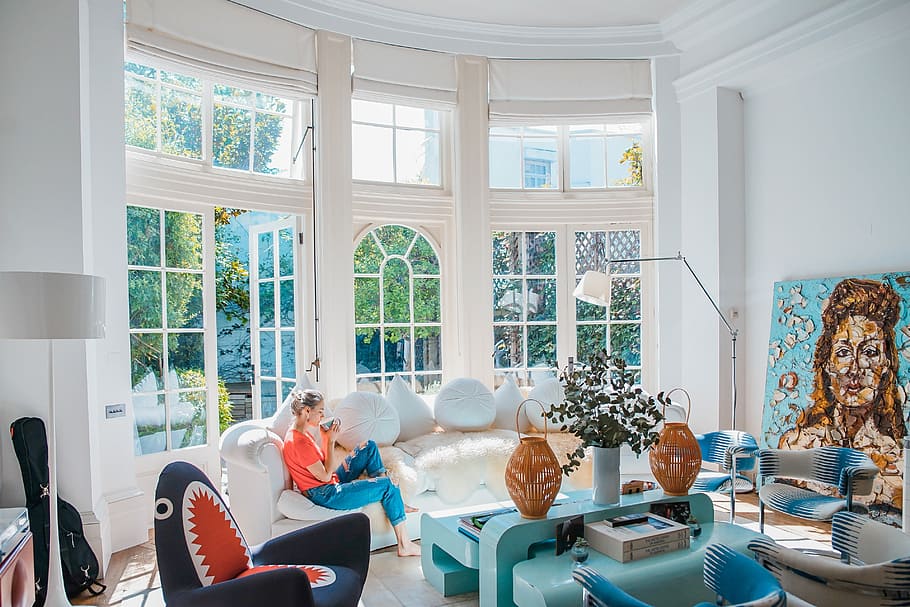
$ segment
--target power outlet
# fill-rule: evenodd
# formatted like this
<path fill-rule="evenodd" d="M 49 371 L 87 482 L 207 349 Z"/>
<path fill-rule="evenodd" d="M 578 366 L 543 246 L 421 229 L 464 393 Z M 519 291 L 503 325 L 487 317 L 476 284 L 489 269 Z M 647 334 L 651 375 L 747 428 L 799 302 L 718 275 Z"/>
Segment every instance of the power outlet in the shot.
<path fill-rule="evenodd" d="M 105 405 L 105 418 L 108 419 L 121 417 L 125 416 L 126 412 L 126 407 L 125 403 L 114 403 L 116 404 Z"/>

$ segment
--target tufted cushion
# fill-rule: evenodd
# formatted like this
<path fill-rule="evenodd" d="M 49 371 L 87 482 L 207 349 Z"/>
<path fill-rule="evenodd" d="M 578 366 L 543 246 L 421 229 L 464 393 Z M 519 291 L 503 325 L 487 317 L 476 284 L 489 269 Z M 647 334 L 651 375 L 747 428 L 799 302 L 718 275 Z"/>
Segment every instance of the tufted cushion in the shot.
<path fill-rule="evenodd" d="M 494 400 L 496 411 L 493 427 L 512 430 L 516 430 L 516 411 L 524 398 L 512 375 L 507 375 L 505 380 L 494 393 Z M 518 431 L 527 432 L 530 426 L 526 413 L 522 412 L 518 416 Z"/>
<path fill-rule="evenodd" d="M 399 415 L 400 425 L 399 441 L 406 441 L 416 437 L 433 432 L 436 424 L 430 407 L 425 400 L 414 392 L 411 387 L 400 375 L 396 375 L 389 387 L 386 398 Z"/>
<path fill-rule="evenodd" d="M 478 380 L 470 378 L 458 378 L 446 384 L 437 395 L 435 402 L 435 414 L 437 423 L 446 430 L 477 431 L 489 428 L 496 416 L 496 412 L 493 394 Z"/>
<path fill-rule="evenodd" d="M 272 417 L 268 428 L 283 439 L 294 422 L 294 417 L 290 406 L 292 399 L 291 393 L 284 400 Z M 316 389 L 305 373 L 295 386 L 294 390 Z"/>
<path fill-rule="evenodd" d="M 561 404 L 565 399 L 565 391 L 557 378 L 548 378 L 537 384 L 530 392 L 529 398 L 535 399 L 541 401 L 548 412 L 554 404 Z M 537 403 L 530 402 L 525 404 L 524 409 L 530 424 L 539 431 L 543 432 L 545 429 L 545 422 L 543 410 Z M 546 429 L 549 431 L 560 431 L 560 425 L 553 422 L 547 418 L 546 423 Z"/>
<path fill-rule="evenodd" d="M 338 443 L 350 450 L 370 438 L 380 446 L 393 444 L 398 438 L 400 430 L 400 421 L 397 412 L 382 395 L 374 393 L 354 392 L 347 396 L 340 402 L 333 414 L 341 420 L 341 430 L 337 438 Z"/>

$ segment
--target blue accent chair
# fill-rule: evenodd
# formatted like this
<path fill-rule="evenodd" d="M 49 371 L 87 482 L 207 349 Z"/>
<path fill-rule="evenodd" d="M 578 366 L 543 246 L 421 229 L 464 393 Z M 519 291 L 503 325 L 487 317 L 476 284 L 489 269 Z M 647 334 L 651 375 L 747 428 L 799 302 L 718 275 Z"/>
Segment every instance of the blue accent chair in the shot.
<path fill-rule="evenodd" d="M 867 454 L 854 449 L 826 446 L 802 450 L 763 449 L 759 453 L 759 473 L 763 483 L 759 492 L 760 512 L 759 516 L 760 532 L 764 533 L 765 506 L 790 515 L 810 520 L 829 521 L 840 510 L 852 510 L 854 497 L 870 494 L 879 469 Z M 826 495 L 810 489 L 779 482 L 764 483 L 771 478 L 776 479 L 784 478 L 817 483 L 837 490 L 840 495 Z"/>
<path fill-rule="evenodd" d="M 713 544 L 706 549 L 704 568 L 704 584 L 718 595 L 717 605 L 725 603 L 741 607 L 786 607 L 787 597 L 778 580 L 768 571 L 752 559 L 721 544 Z M 651 607 L 646 603 L 638 600 L 621 590 L 590 567 L 579 567 L 573 573 L 573 577 L 584 589 L 583 607 Z M 714 603 L 703 602 L 694 607 L 714 607 Z"/>
<path fill-rule="evenodd" d="M 754 437 L 746 432 L 730 430 L 724 430 L 695 435 L 701 451 L 702 461 L 720 466 L 723 472 L 704 471 L 700 472 L 693 486 L 693 491 L 722 492 L 730 491 L 730 523 L 734 523 L 736 502 L 735 493 L 748 493 L 754 489 L 752 481 L 738 472 L 754 470 L 758 446 Z"/>
<path fill-rule="evenodd" d="M 850 607 L 910 607 L 910 536 L 893 527 L 853 512 L 838 512 L 833 518 L 831 539 L 833 548 L 855 564 L 849 564 L 835 558 L 813 555 L 778 544 L 768 537 L 759 537 L 750 542 L 749 547 L 756 555 L 757 561 L 773 574 L 788 593 L 815 605 L 846 605 Z"/>
<path fill-rule="evenodd" d="M 361 513 L 342 515 L 272 539 L 258 546 L 248 546 L 219 493 L 201 470 L 186 462 L 173 462 L 165 467 L 159 476 L 155 498 L 155 535 L 156 553 L 163 596 L 168 607 L 260 607 L 356 607 L 361 596 L 369 564 L 370 529 L 368 518 Z"/>

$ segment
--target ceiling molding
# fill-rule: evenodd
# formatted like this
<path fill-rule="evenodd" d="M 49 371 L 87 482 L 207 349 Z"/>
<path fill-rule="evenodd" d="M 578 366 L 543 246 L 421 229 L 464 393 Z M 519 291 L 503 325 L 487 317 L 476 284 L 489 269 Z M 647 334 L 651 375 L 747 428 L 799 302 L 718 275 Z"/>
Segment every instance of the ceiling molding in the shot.
<path fill-rule="evenodd" d="M 834 6 L 798 21 L 787 27 L 724 56 L 704 66 L 683 75 L 673 82 L 678 100 L 682 102 L 713 87 L 724 86 L 739 88 L 745 82 L 747 74 L 764 67 L 809 46 L 820 42 L 888 11 L 906 5 L 906 0 L 846 0 Z"/>
<path fill-rule="evenodd" d="M 539 27 L 490 24 L 422 15 L 383 7 L 360 0 L 231 0 L 237 3 L 311 28 L 339 32 L 361 39 L 423 49 L 500 58 L 587 58 L 622 59 L 651 57 L 678 54 L 676 47 L 665 39 L 660 25 L 589 27 Z"/>

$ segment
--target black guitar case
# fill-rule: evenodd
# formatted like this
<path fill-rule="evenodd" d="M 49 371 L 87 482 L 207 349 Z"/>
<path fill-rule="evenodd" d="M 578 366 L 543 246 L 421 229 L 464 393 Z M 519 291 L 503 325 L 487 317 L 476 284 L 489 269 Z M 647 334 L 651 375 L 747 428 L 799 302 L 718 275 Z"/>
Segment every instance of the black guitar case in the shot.
<path fill-rule="evenodd" d="M 48 446 L 44 422 L 40 418 L 24 417 L 11 423 L 10 432 L 14 448 L 21 470 L 31 530 L 33 535 L 36 594 L 35 607 L 43 607 L 46 598 L 49 561 L 50 515 L 48 453 Z M 86 590 L 95 596 L 105 590 L 105 586 L 98 582 L 99 562 L 84 536 L 81 516 L 75 507 L 58 497 L 57 506 L 62 566 L 66 594 L 71 598 Z"/>

